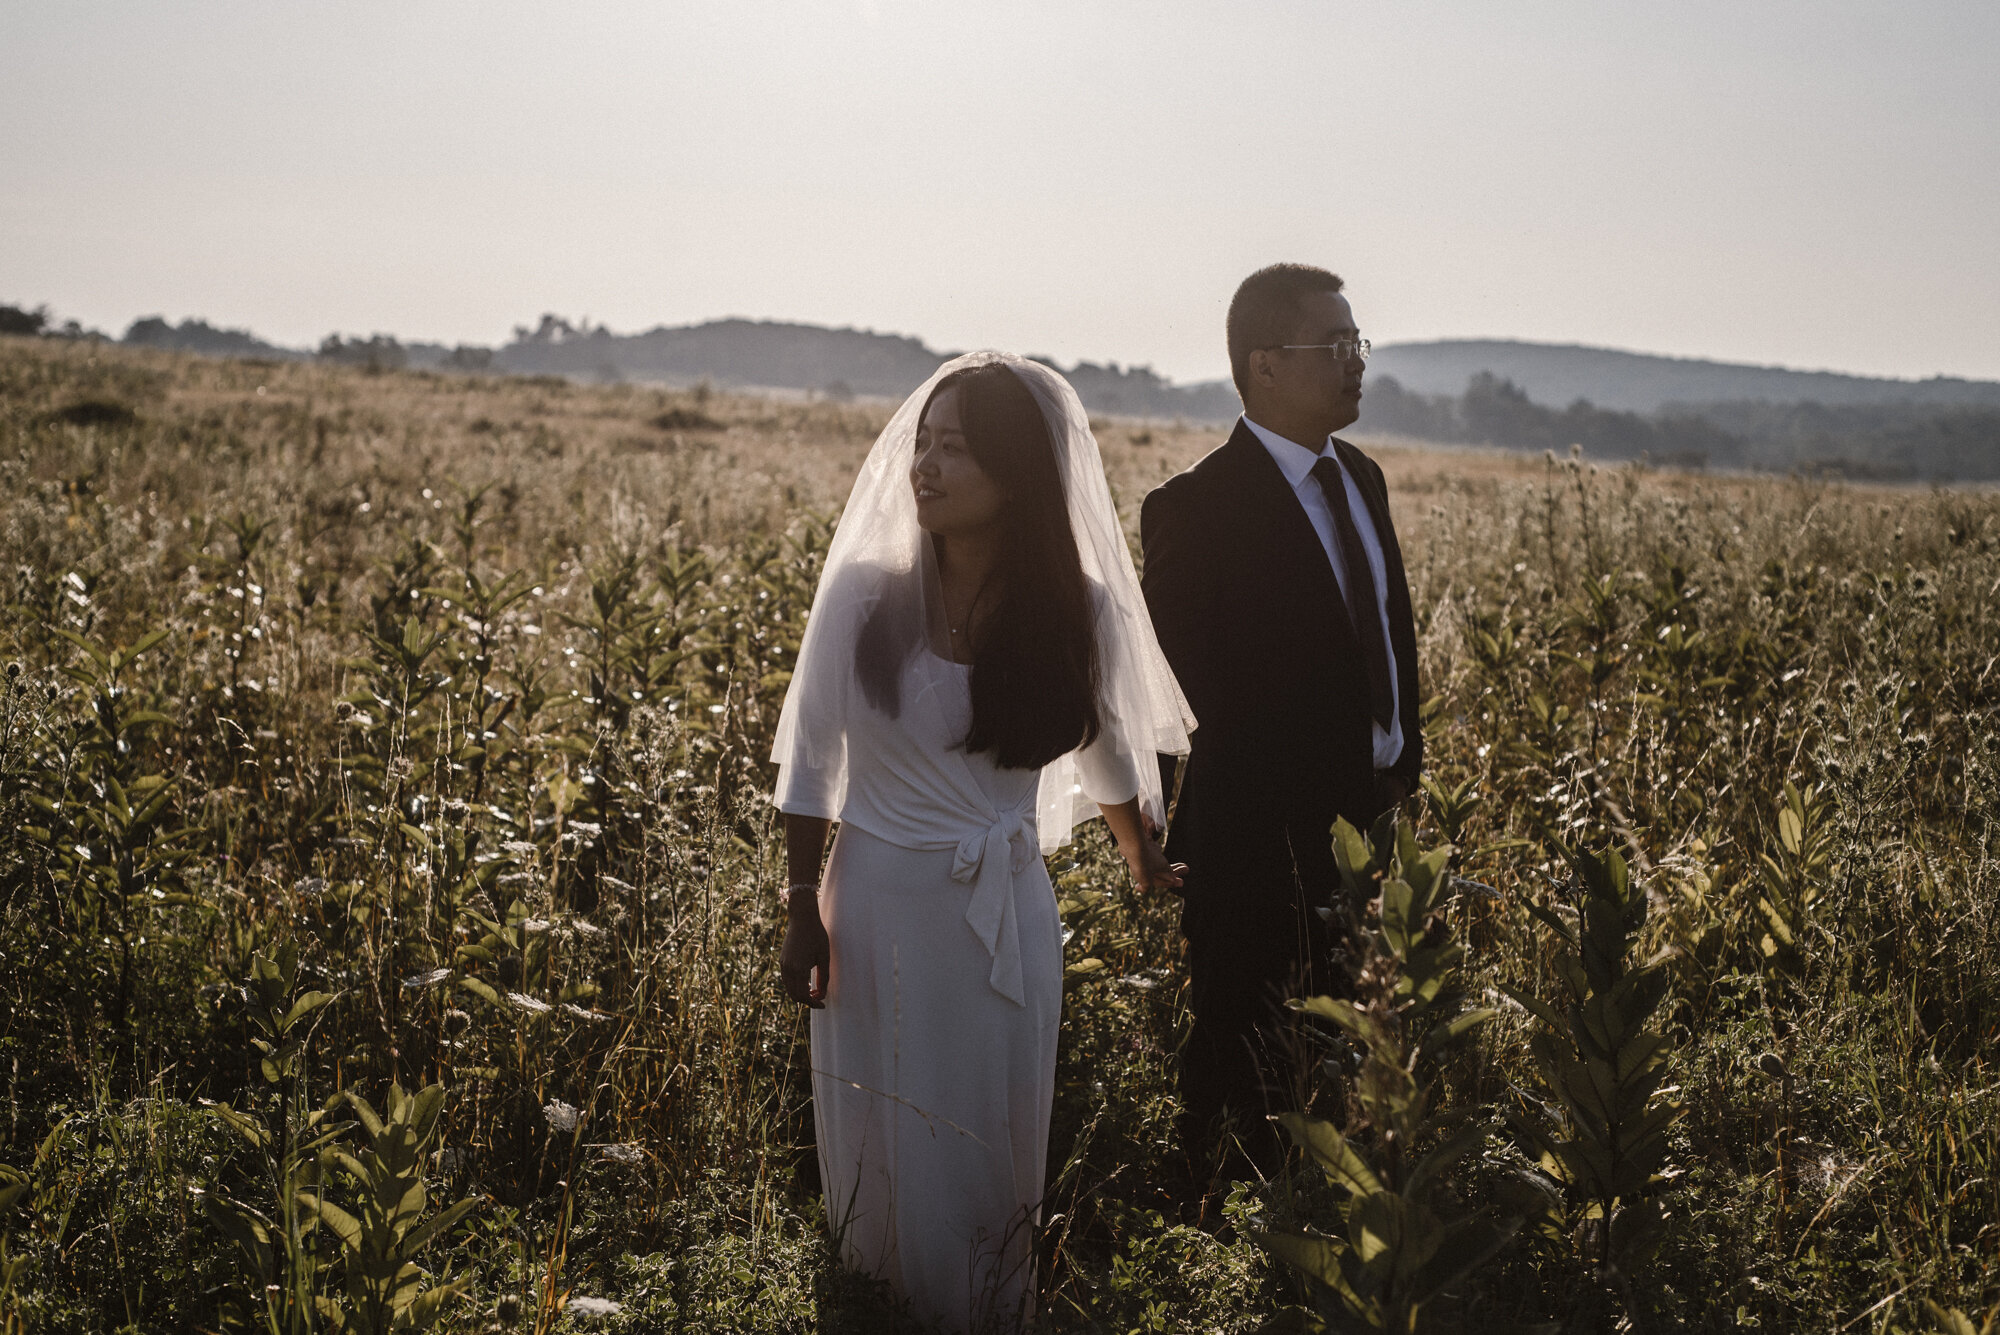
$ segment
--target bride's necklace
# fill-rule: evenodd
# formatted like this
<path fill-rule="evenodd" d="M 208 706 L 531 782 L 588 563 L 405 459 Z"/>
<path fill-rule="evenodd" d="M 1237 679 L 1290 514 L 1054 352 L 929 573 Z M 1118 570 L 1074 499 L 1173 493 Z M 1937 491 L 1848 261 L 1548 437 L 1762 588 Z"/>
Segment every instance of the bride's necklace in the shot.
<path fill-rule="evenodd" d="M 970 631 L 973 616 L 987 582 L 984 577 L 966 594 L 961 605 L 955 609 L 953 593 L 964 589 L 965 581 L 961 575 L 957 589 L 949 588 L 947 580 L 941 578 L 938 588 L 940 608 L 952 649 L 952 656 L 956 658 L 970 650 Z"/>
<path fill-rule="evenodd" d="M 967 634 L 972 607 L 977 600 L 977 592 L 958 615 L 954 615 L 948 598 L 942 599 L 944 606 L 944 616 L 948 633 L 956 643 Z"/>

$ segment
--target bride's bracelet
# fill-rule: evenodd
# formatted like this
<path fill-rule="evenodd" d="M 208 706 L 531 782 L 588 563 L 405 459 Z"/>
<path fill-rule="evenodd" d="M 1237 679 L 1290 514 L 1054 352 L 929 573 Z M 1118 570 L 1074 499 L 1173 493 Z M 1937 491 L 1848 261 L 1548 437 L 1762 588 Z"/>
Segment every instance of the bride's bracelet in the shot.
<path fill-rule="evenodd" d="M 793 897 L 801 892 L 810 892 L 815 898 L 820 888 L 820 882 L 814 881 L 802 881 L 793 883 L 783 888 L 780 893 L 781 901 L 789 911 L 793 906 Z"/>

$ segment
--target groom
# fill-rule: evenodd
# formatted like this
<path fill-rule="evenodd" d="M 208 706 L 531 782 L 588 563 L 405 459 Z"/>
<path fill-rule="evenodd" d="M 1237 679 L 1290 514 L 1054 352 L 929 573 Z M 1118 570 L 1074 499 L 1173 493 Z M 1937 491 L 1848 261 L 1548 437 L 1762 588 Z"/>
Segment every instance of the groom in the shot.
<path fill-rule="evenodd" d="M 1230 1126 L 1255 1164 L 1268 1168 L 1280 1157 L 1279 1137 L 1265 1115 L 1295 1105 L 1298 1063 L 1286 998 L 1347 990 L 1322 909 L 1340 888 L 1329 832 L 1338 816 L 1363 829 L 1415 787 L 1422 756 L 1413 615 L 1382 472 L 1365 454 L 1332 434 L 1357 420 L 1366 352 L 1339 277 L 1308 265 L 1282 264 L 1259 270 L 1240 284 L 1227 315 L 1228 351 L 1244 414 L 1226 443 L 1149 494 L 1143 505 L 1144 591 L 1159 639 L 1198 721 L 1169 831 L 1168 856 L 1188 865 L 1182 929 L 1188 944 L 1193 1025 L 1181 1057 L 1182 1140 L 1200 1182 Z"/>

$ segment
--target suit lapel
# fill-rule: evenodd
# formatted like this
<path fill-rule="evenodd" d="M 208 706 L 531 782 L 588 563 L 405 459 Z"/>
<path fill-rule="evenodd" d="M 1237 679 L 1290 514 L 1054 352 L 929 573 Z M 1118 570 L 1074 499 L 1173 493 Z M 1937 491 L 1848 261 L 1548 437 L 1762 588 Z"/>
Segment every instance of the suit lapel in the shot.
<path fill-rule="evenodd" d="M 1282 587 L 1297 589 L 1300 609 L 1318 609 L 1346 650 L 1358 652 L 1358 643 L 1327 554 L 1297 495 L 1266 447 L 1241 421 L 1225 447 L 1231 453 L 1241 478 L 1246 508 L 1252 522 L 1268 525 L 1274 567 L 1270 576 Z"/>
<path fill-rule="evenodd" d="M 1376 487 L 1374 471 L 1362 466 L 1365 460 L 1358 449 L 1337 437 L 1330 437 L 1331 442 L 1344 468 L 1356 481 L 1357 487 L 1369 509 L 1371 520 L 1386 554 L 1394 544 L 1393 530 L 1390 524 L 1386 493 Z"/>
<path fill-rule="evenodd" d="M 1379 469 L 1365 465 L 1370 463 L 1357 448 L 1333 436 L 1332 444 L 1349 474 L 1356 480 L 1357 488 L 1367 505 L 1377 538 L 1383 552 L 1392 622 L 1396 612 L 1397 591 L 1406 589 L 1406 576 L 1399 545 L 1390 516 L 1385 483 L 1380 480 Z"/>

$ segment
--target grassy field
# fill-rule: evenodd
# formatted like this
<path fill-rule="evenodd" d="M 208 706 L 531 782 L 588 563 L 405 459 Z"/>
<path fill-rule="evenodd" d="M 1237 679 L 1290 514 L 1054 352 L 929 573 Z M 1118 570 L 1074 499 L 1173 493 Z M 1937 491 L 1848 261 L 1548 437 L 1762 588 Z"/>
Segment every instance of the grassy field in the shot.
<path fill-rule="evenodd" d="M 803 1020 L 776 986 L 779 861 L 764 758 L 833 516 L 887 409 L 609 386 L 217 361 L 0 338 L 0 1079 L 0 1330 L 878 1330 L 896 1321 L 884 1296 L 832 1266 L 818 1215 Z M 1389 474 L 1418 610 L 1432 779 L 1373 925 L 1372 1037 L 1328 1052 L 1363 1078 L 1320 1077 L 1315 1104 L 1400 1201 L 1395 1228 L 1366 1228 L 1383 1202 L 1305 1157 L 1284 1180 L 1242 1185 L 1218 1220 L 1181 1222 L 1167 1194 L 1175 1044 L 1184 1027 L 1174 901 L 1135 899 L 1099 830 L 1054 860 L 1070 967 L 1041 1266 L 1046 1330 L 1130 1332 L 1383 1324 L 1412 1302 L 1426 1227 L 1487 1221 L 1491 1255 L 1423 1295 L 1423 1329 L 1975 1331 L 2000 1296 L 2000 893 L 1992 842 L 2000 795 L 2000 496 L 1699 476 L 1368 442 Z M 1113 421 L 1099 430 L 1115 494 L 1131 526 L 1146 489 L 1217 443 L 1212 429 Z M 1273 1233 L 1353 1237 L 1343 1276 L 1381 1283 L 1374 1312 L 1271 1257 Z M 1412 937 L 1397 915 L 1422 850 L 1456 849 Z M 1635 888 L 1614 913 L 1588 893 L 1617 853 Z M 1431 1044 L 1429 1023 L 1489 1012 L 1466 1040 Z M 1462 1158 L 1419 1183 L 1407 1165 L 1447 1141 Z M 1451 974 L 1421 1016 L 1396 982 Z M 1593 1178 L 1589 1145 L 1600 1132 L 1618 1171 Z M 1398 1070 L 1423 1117 L 1383 1101 Z"/>

